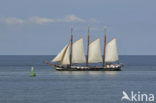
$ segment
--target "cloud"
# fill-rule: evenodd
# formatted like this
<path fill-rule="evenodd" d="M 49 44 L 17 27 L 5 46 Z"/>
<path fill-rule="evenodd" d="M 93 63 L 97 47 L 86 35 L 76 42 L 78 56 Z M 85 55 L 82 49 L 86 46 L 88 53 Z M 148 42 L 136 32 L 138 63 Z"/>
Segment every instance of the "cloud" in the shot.
<path fill-rule="evenodd" d="M 55 23 L 61 23 L 59 22 L 64 23 L 74 23 L 72 22 L 76 23 L 80 22 L 78 23 L 98 23 L 100 22 L 95 19 L 96 18 L 91 18 L 87 20 L 81 18 L 73 14 L 70 15 L 66 15 L 62 18 L 54 18 L 56 19 L 52 18 L 41 17 L 35 16 L 31 17 L 27 19 L 21 19 L 13 17 L 5 18 L 0 18 L 0 22 L 2 23 L 9 24 L 30 24 L 28 23 L 36 24 L 40 24 Z"/>
<path fill-rule="evenodd" d="M 32 23 L 41 24 L 49 23 L 53 23 L 55 21 L 53 19 L 49 18 L 37 17 L 32 17 L 28 20 Z"/>
<path fill-rule="evenodd" d="M 91 27 L 91 30 L 96 31 L 102 31 L 107 30 L 107 27 L 105 26 L 95 26 Z"/>
<path fill-rule="evenodd" d="M 8 17 L 10 18 L 0 18 L 0 22 L 7 24 L 20 24 L 24 23 L 24 20 L 18 18 L 12 17 Z"/>
<path fill-rule="evenodd" d="M 85 20 L 76 16 L 73 14 L 71 15 L 67 15 L 63 18 L 59 19 L 61 18 L 51 19 L 53 18 L 49 18 L 35 17 L 31 17 L 29 20 L 30 22 L 40 24 L 50 23 L 54 23 L 55 21 L 55 23 L 62 22 L 85 22 Z"/>
<path fill-rule="evenodd" d="M 56 22 L 85 22 L 85 20 L 76 16 L 73 14 L 69 15 L 66 15 L 64 18 L 60 19 L 56 19 Z"/>
<path fill-rule="evenodd" d="M 99 23 L 99 21 L 98 21 L 94 18 L 90 18 L 88 21 L 88 22 L 93 23 Z"/>

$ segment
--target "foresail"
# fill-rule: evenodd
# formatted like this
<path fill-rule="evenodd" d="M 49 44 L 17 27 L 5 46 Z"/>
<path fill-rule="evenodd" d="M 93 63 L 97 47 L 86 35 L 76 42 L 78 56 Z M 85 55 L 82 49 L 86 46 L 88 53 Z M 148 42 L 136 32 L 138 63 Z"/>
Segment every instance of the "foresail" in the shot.
<path fill-rule="evenodd" d="M 72 63 L 86 63 L 86 61 L 84 49 L 83 39 L 81 37 L 79 40 L 75 41 L 72 45 Z"/>
<path fill-rule="evenodd" d="M 51 62 L 55 62 L 60 61 L 62 60 L 66 50 L 68 45 L 65 45 L 65 46 L 61 51 Z"/>
<path fill-rule="evenodd" d="M 70 64 L 69 53 L 70 46 L 68 45 L 63 58 L 61 62 L 59 62 L 63 65 Z"/>
<path fill-rule="evenodd" d="M 105 58 L 105 62 L 114 62 L 118 61 L 118 55 L 116 42 L 116 38 L 113 39 L 109 42 L 106 44 L 106 49 Z"/>
<path fill-rule="evenodd" d="M 100 40 L 98 37 L 97 39 L 93 41 L 93 42 L 89 44 L 89 52 L 88 59 L 88 63 L 95 63 L 102 62 L 101 49 L 100 44 Z"/>

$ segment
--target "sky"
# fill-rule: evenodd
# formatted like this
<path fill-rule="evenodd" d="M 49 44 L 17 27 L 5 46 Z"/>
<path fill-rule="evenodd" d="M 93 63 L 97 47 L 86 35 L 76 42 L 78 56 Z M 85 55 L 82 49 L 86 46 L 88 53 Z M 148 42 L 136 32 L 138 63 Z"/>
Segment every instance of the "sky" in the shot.
<path fill-rule="evenodd" d="M 98 37 L 101 39 L 101 49 L 103 49 L 103 45 L 104 27 L 107 27 L 107 42 L 111 40 L 115 36 L 117 39 L 118 51 L 120 55 L 156 55 L 156 5 L 155 7 L 156 1 L 154 0 L 0 0 L 0 55 L 54 55 L 58 53 L 69 41 L 70 37 L 70 29 L 73 28 L 73 32 L 74 40 L 76 40 L 83 36 L 85 49 L 87 48 L 87 37 L 88 31 L 87 29 L 90 25 L 90 36 L 92 41 Z"/>

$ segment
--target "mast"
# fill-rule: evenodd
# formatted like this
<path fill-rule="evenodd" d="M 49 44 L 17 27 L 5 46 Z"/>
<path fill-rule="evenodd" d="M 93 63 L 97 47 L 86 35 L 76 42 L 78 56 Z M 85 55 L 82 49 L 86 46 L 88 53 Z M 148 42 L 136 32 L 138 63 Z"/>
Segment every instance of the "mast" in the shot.
<path fill-rule="evenodd" d="M 73 35 L 72 34 L 73 28 L 71 28 L 71 41 L 70 39 L 71 43 L 70 56 L 70 67 L 72 64 L 72 49 L 73 39 Z"/>
<path fill-rule="evenodd" d="M 88 26 L 88 38 L 87 51 L 87 57 L 86 66 L 88 66 L 88 60 L 89 48 L 90 39 L 89 30 L 90 28 Z"/>
<path fill-rule="evenodd" d="M 104 31 L 104 44 L 103 57 L 103 68 L 106 63 L 105 62 L 105 57 L 106 45 L 106 32 L 107 30 L 105 26 Z"/>

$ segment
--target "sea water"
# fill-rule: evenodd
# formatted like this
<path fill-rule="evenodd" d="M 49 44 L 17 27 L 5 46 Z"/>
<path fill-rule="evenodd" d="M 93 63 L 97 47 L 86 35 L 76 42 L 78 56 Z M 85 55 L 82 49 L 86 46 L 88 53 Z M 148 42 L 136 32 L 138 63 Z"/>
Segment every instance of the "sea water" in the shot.
<path fill-rule="evenodd" d="M 57 71 L 53 68 L 47 65 L 43 64 L 43 61 L 49 61 L 55 56 L 0 56 L 0 103 L 122 103 L 121 99 L 123 95 L 122 92 L 124 91 L 130 94 L 131 91 L 145 93 L 151 93 L 156 95 L 156 56 L 120 56 L 120 62 L 126 65 L 122 69 L 122 71 L 88 71 L 84 72 L 84 71 L 79 72 L 77 71 L 69 72 L 61 71 Z M 37 76 L 35 77 L 29 77 L 30 69 L 31 71 L 31 66 L 34 66 L 34 69 Z M 132 102 L 125 100 L 124 99 L 124 103 Z"/>

